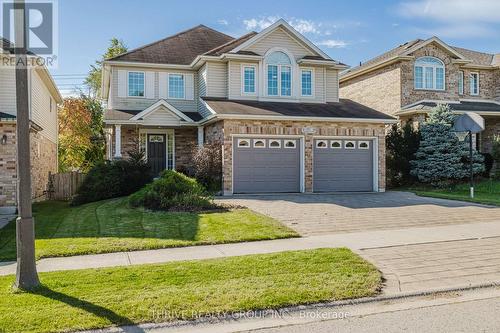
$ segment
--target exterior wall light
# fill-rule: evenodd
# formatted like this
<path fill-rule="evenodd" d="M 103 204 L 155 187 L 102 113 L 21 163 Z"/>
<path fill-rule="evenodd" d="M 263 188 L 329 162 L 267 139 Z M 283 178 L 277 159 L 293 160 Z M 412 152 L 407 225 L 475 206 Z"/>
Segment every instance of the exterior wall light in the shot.
<path fill-rule="evenodd" d="M 6 134 L 5 134 L 1 137 L 0 142 L 1 145 L 5 145 L 7 144 L 7 140 L 8 138 Z"/>

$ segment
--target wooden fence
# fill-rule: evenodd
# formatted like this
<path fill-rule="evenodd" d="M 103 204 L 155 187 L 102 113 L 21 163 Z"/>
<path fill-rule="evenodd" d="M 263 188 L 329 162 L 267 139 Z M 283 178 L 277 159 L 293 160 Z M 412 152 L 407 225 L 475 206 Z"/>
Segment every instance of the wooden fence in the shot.
<path fill-rule="evenodd" d="M 77 190 L 85 178 L 85 174 L 78 172 L 69 172 L 65 173 L 49 174 L 48 197 L 51 200 L 71 200 L 76 193 Z"/>

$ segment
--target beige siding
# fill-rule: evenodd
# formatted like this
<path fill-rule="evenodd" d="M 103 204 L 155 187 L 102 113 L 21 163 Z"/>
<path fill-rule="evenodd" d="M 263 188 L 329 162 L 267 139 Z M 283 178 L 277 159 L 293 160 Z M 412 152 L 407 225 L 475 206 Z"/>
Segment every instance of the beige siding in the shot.
<path fill-rule="evenodd" d="M 43 128 L 41 134 L 53 142 L 56 143 L 58 139 L 57 109 L 55 100 L 52 98 L 50 93 L 39 75 L 36 71 L 31 71 L 31 106 L 32 108 L 31 113 L 32 119 L 35 123 Z"/>
<path fill-rule="evenodd" d="M 198 86 L 199 96 L 202 97 L 207 96 L 207 77 L 208 73 L 207 68 L 207 64 L 205 64 L 199 69 L 198 76 Z M 198 98 L 197 102 L 198 108 L 198 112 L 204 117 L 206 117 L 210 115 L 210 111 L 205 107 L 204 103 L 202 103 Z"/>
<path fill-rule="evenodd" d="M 15 98 L 16 94 L 15 89 L 15 73 L 14 68 L 10 67 L 0 67 L 0 111 L 6 113 L 14 115 L 16 114 L 16 102 Z"/>
<path fill-rule="evenodd" d="M 307 55 L 318 55 L 302 44 L 282 29 L 278 28 L 261 39 L 261 40 L 245 49 L 246 50 L 255 52 L 260 55 L 264 55 L 270 49 L 274 47 L 278 47 L 286 49 L 292 53 L 297 60 Z"/>
<path fill-rule="evenodd" d="M 154 81 L 152 98 L 143 98 L 119 97 L 118 92 L 123 89 L 123 87 L 119 82 L 118 78 L 120 70 L 131 71 L 149 71 L 145 69 L 141 70 L 141 69 L 125 67 L 115 67 L 112 69 L 111 80 L 111 92 L 110 96 L 111 104 L 115 109 L 134 110 L 141 110 L 145 109 L 158 101 L 160 94 L 159 89 L 159 76 L 165 76 L 158 73 L 169 73 L 192 74 L 194 75 L 194 82 L 197 82 L 198 78 L 196 72 L 184 70 L 158 71 L 160 70 L 154 71 Z M 166 99 L 171 105 L 181 111 L 190 112 L 194 112 L 197 110 L 198 96 L 198 86 L 196 83 L 193 88 L 194 90 L 193 100 Z M 122 83 L 126 85 L 126 82 Z M 190 94 L 186 94 L 187 97 Z"/>
<path fill-rule="evenodd" d="M 400 64 L 396 63 L 370 73 L 364 76 L 354 78 L 341 84 L 340 93 L 340 98 L 346 98 L 388 114 L 392 115 L 401 109 L 401 75 Z"/>
<path fill-rule="evenodd" d="M 178 117 L 161 105 L 157 110 L 153 112 L 146 117 L 144 119 L 143 123 L 146 125 L 152 125 L 175 126 L 179 126 L 180 122 Z"/>
<path fill-rule="evenodd" d="M 339 100 L 339 85 L 338 70 L 326 70 L 326 101 L 329 102 L 338 102 Z"/>
<path fill-rule="evenodd" d="M 214 97 L 227 97 L 227 89 L 228 81 L 227 83 L 228 75 L 228 64 L 221 62 L 207 62 L 207 96 Z"/>

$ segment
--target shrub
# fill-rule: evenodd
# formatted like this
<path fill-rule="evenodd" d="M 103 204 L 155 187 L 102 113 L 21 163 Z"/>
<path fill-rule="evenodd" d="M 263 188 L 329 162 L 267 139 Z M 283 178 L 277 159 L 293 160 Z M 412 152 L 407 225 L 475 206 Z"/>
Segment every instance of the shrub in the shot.
<path fill-rule="evenodd" d="M 419 149 L 415 155 L 416 159 L 410 163 L 412 166 L 411 175 L 418 177 L 419 181 L 437 186 L 447 185 L 455 181 L 468 177 L 469 173 L 469 150 L 467 142 L 460 142 L 453 133 L 452 129 L 454 116 L 448 105 L 438 105 L 430 114 L 428 120 L 421 127 L 421 140 Z M 484 172 L 483 158 L 478 152 L 473 151 L 473 173 L 478 174 Z"/>
<path fill-rule="evenodd" d="M 219 192 L 222 187 L 222 145 L 219 141 L 207 144 L 202 147 L 194 147 L 192 154 L 193 157 L 192 164 L 193 169 L 192 174 L 196 179 L 210 191 Z"/>
<path fill-rule="evenodd" d="M 129 197 L 129 204 L 133 207 L 142 207 L 153 210 L 197 211 L 205 209 L 215 208 L 211 197 L 203 186 L 199 184 L 196 180 L 176 171 L 169 170 L 165 170 L 160 177 Z"/>
<path fill-rule="evenodd" d="M 80 205 L 85 203 L 124 196 L 128 195 L 135 192 L 152 180 L 150 166 L 144 161 L 144 154 L 141 158 L 139 153 L 132 153 L 130 158 L 125 160 L 108 161 L 99 163 L 89 171 L 72 202 L 72 205 Z"/>
<path fill-rule="evenodd" d="M 388 184 L 393 187 L 396 187 L 409 184 L 415 181 L 417 179 L 410 174 L 411 168 L 410 160 L 411 161 L 415 159 L 415 154 L 418 149 L 420 142 L 420 135 L 418 131 L 416 131 L 410 123 L 406 123 L 403 127 L 396 124 L 392 125 L 391 129 L 386 137 L 386 160 Z"/>
<path fill-rule="evenodd" d="M 482 155 L 484 159 L 484 168 L 485 170 L 483 174 L 483 177 L 488 178 L 490 177 L 492 168 L 493 168 L 494 160 L 492 155 L 488 153 L 482 153 Z"/>

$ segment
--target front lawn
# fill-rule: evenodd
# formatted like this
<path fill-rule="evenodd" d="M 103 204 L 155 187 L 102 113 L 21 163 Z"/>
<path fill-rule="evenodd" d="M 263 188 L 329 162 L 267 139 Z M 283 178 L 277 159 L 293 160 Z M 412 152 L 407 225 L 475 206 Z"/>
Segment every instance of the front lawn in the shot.
<path fill-rule="evenodd" d="M 66 256 L 152 249 L 195 245 L 224 243 L 296 237 L 299 235 L 271 218 L 253 212 L 247 209 L 236 209 L 228 211 L 208 213 L 187 213 L 153 212 L 130 208 L 125 197 L 92 203 L 72 208 L 66 202 L 42 202 L 34 205 L 34 211 L 36 230 L 36 252 L 37 258 Z M 15 260 L 16 256 L 15 235 L 15 222 L 0 230 L 0 261 Z"/>
<path fill-rule="evenodd" d="M 456 185 L 450 188 L 442 189 L 436 189 L 428 187 L 422 187 L 424 186 L 410 188 L 410 190 L 421 196 L 426 196 L 447 199 L 466 201 L 484 204 L 500 206 L 500 181 L 489 180 L 485 180 L 475 184 L 475 198 L 471 199 L 469 196 L 469 183 Z"/>
<path fill-rule="evenodd" d="M 144 322 L 163 322 L 178 319 L 189 319 L 204 315 L 280 307 L 302 304 L 362 297 L 375 295 L 381 287 L 381 276 L 375 267 L 347 249 L 320 249 L 197 261 L 178 262 L 159 265 L 146 265 L 126 267 L 45 273 L 39 275 L 44 286 L 31 293 L 13 292 L 11 288 L 15 276 L 0 277 L 0 332 L 54 332 L 92 329 L 116 325 L 127 325 Z"/>

